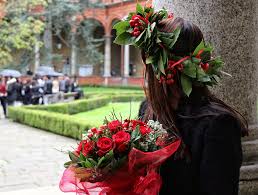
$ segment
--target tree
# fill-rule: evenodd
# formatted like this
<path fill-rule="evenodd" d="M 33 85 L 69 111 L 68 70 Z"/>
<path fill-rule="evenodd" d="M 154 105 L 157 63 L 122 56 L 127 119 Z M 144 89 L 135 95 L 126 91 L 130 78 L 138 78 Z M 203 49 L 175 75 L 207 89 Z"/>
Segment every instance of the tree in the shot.
<path fill-rule="evenodd" d="M 57 37 L 62 43 L 73 50 L 76 50 L 85 54 L 85 56 L 91 64 L 95 64 L 99 63 L 103 61 L 103 54 L 99 51 L 98 47 L 104 42 L 104 38 L 94 38 L 94 31 L 98 25 L 96 22 L 88 20 L 84 20 L 84 12 L 86 8 L 97 7 L 97 2 L 93 3 L 89 0 L 53 0 L 49 4 L 45 11 L 46 25 L 46 30 L 50 33 Z M 46 64 L 52 64 L 53 58 L 57 56 L 51 51 L 51 46 L 46 49 Z M 85 47 L 79 49 L 78 43 L 78 39 L 79 35 L 82 40 L 79 40 L 85 42 Z M 98 3 L 98 7 L 102 5 Z"/>
<path fill-rule="evenodd" d="M 5 1 L 3 8 L 4 15 L 0 22 L 0 66 L 6 65 L 12 61 L 12 51 L 15 49 L 21 49 L 32 50 L 35 44 L 38 43 L 37 36 L 42 32 L 44 28 L 44 23 L 39 19 L 40 15 L 35 13 L 36 9 L 43 9 L 48 4 L 48 0 L 24 0 L 20 1 L 14 0 Z"/>

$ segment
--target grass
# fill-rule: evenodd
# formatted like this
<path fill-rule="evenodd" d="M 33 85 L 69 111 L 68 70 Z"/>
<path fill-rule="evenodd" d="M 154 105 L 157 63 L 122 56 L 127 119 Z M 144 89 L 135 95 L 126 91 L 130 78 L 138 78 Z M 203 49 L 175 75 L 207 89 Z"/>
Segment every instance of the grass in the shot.
<path fill-rule="evenodd" d="M 113 109 L 114 109 L 115 112 L 118 118 L 120 119 L 120 112 L 124 120 L 130 116 L 130 102 L 125 102 L 127 103 L 111 103 L 106 106 L 100 108 L 85 112 L 74 115 L 73 116 L 80 118 L 78 119 L 83 119 L 87 120 L 87 122 L 91 123 L 92 120 L 92 125 L 94 122 L 94 126 L 98 126 L 103 124 L 103 121 L 106 116 L 109 120 L 109 117 Z M 132 102 L 131 105 L 131 118 L 135 118 L 137 117 L 140 104 L 140 102 Z"/>
<path fill-rule="evenodd" d="M 143 89 L 139 88 L 140 89 L 134 88 L 136 89 L 124 88 L 108 87 L 93 87 L 85 86 L 87 87 L 83 87 L 84 92 L 86 95 L 93 94 L 99 94 L 97 95 L 104 94 L 136 94 L 134 93 L 140 94 L 138 93 L 144 94 Z"/>

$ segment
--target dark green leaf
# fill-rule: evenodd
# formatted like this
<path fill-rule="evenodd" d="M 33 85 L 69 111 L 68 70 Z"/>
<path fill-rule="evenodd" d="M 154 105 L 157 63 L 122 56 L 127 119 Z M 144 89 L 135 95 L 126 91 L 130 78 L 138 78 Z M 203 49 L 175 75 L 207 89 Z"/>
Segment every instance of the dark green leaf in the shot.
<path fill-rule="evenodd" d="M 164 68 L 167 68 L 168 56 L 167 52 L 165 51 L 167 50 L 162 50 L 162 52 L 163 64 Z M 165 72 L 165 71 L 164 70 L 164 72 Z"/>
<path fill-rule="evenodd" d="M 197 76 L 197 72 L 195 64 L 194 63 L 193 64 L 191 60 L 187 60 L 183 62 L 184 66 L 183 73 L 188 76 L 192 78 L 196 78 Z"/>
<path fill-rule="evenodd" d="M 93 165 L 96 166 L 98 164 L 94 159 L 90 158 L 86 159 Z"/>
<path fill-rule="evenodd" d="M 129 29 L 130 25 L 128 21 L 123 21 L 119 22 L 113 26 L 113 29 L 117 30 L 116 31 L 116 35 L 118 36 L 123 33 Z"/>
<path fill-rule="evenodd" d="M 160 72 L 162 72 L 165 76 L 165 71 L 164 67 L 163 58 L 161 54 L 160 55 L 159 64 L 159 68 Z"/>
<path fill-rule="evenodd" d="M 133 131 L 131 135 L 131 140 L 132 142 L 136 141 L 136 137 L 137 139 L 140 135 L 141 138 L 141 136 L 139 128 L 139 124 L 134 131 L 133 129 Z"/>
<path fill-rule="evenodd" d="M 101 158 L 100 159 L 98 162 L 97 167 L 100 167 L 104 160 L 105 160 L 105 156 L 104 156 Z"/>
<path fill-rule="evenodd" d="M 136 11 L 136 12 L 144 16 L 144 11 L 143 7 L 139 4 L 137 2 Z"/>
<path fill-rule="evenodd" d="M 133 38 L 130 33 L 126 32 L 123 33 L 116 37 L 116 39 L 114 41 L 115 44 L 122 45 L 129 45 L 133 44 L 134 40 L 134 36 Z"/>
<path fill-rule="evenodd" d="M 77 156 L 72 152 L 69 151 L 69 156 L 72 162 L 76 163 L 76 161 L 77 163 L 79 159 L 78 156 Z"/>
<path fill-rule="evenodd" d="M 182 29 L 178 28 L 174 30 L 176 31 L 173 32 L 173 39 L 171 40 L 174 40 L 170 43 L 169 48 L 171 49 L 173 47 L 177 40 L 180 34 L 181 30 Z"/>
<path fill-rule="evenodd" d="M 194 51 L 193 54 L 193 56 L 196 56 L 199 52 L 200 50 L 205 49 L 205 44 L 203 40 L 197 47 Z"/>
<path fill-rule="evenodd" d="M 192 58 L 192 62 L 196 64 L 200 64 L 201 60 L 201 59 L 193 57 Z"/>
<path fill-rule="evenodd" d="M 74 162 L 70 161 L 68 163 L 67 161 L 64 165 L 65 168 L 67 168 Z"/>
<path fill-rule="evenodd" d="M 145 33 L 146 31 L 146 29 L 136 38 L 135 43 L 138 44 L 138 43 L 141 39 Z"/>
<path fill-rule="evenodd" d="M 87 159 L 85 159 L 84 164 L 83 162 L 84 167 L 89 168 L 91 168 L 95 166 Z"/>
<path fill-rule="evenodd" d="M 81 161 L 85 161 L 86 157 L 81 153 L 80 152 L 79 160 Z"/>
<path fill-rule="evenodd" d="M 196 65 L 197 73 L 197 79 L 200 80 L 201 78 L 206 76 L 206 74 L 202 68 Z"/>
<path fill-rule="evenodd" d="M 181 83 L 184 93 L 189 97 L 192 91 L 192 83 L 189 77 L 183 74 L 181 74 Z"/>

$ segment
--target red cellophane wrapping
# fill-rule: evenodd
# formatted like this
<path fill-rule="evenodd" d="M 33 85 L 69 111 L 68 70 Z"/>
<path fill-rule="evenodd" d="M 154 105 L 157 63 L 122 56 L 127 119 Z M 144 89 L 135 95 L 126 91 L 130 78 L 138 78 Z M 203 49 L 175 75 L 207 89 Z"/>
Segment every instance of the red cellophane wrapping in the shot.
<path fill-rule="evenodd" d="M 74 171 L 74 167 L 70 166 L 69 168 L 65 170 L 60 183 L 60 187 L 61 191 L 66 192 L 74 192 L 80 195 L 122 195 L 157 195 L 159 191 L 162 184 L 162 180 L 160 176 L 157 171 L 160 165 L 172 155 L 176 152 L 181 142 L 179 139 L 167 146 L 159 150 L 152 152 L 143 152 L 134 148 L 130 152 L 128 158 L 128 162 L 119 169 L 114 171 L 113 173 L 106 177 L 104 181 L 95 183 L 85 182 L 80 181 L 80 179 L 76 178 Z"/>

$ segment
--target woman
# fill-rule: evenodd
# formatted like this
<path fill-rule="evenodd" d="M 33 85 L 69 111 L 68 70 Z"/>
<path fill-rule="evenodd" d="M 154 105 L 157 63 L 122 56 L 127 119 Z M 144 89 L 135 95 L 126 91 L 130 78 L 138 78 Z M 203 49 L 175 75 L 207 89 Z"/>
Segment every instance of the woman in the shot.
<path fill-rule="evenodd" d="M 5 79 L 3 76 L 1 79 L 0 77 L 0 99 L 4 114 L 5 118 L 7 114 L 7 89 Z"/>
<path fill-rule="evenodd" d="M 166 127 L 176 126 L 177 132 L 182 139 L 184 145 L 178 153 L 178 155 L 172 157 L 163 164 L 160 169 L 160 173 L 163 179 L 163 184 L 161 188 L 160 195 L 190 195 L 194 194 L 203 195 L 234 195 L 238 194 L 238 188 L 240 167 L 242 162 L 241 136 L 248 134 L 246 122 L 242 116 L 232 108 L 211 94 L 206 85 L 202 85 L 197 82 L 193 83 L 193 87 L 189 97 L 184 93 L 180 79 L 180 71 L 177 72 L 172 85 L 166 83 L 162 83 L 157 79 L 152 66 L 146 65 L 145 74 L 145 78 L 147 82 L 146 91 L 148 103 L 148 107 L 145 112 L 145 120 L 156 119 Z M 171 51 L 174 55 L 183 57 L 191 55 L 203 39 L 203 35 L 200 29 L 195 25 L 181 18 L 167 19 L 160 22 L 158 27 L 161 32 L 172 32 L 177 28 L 182 29 L 176 42 Z M 145 56 L 143 50 L 143 60 L 146 61 Z"/>

